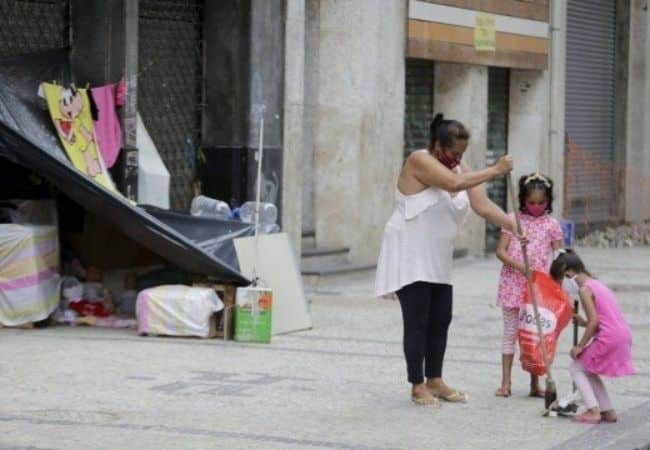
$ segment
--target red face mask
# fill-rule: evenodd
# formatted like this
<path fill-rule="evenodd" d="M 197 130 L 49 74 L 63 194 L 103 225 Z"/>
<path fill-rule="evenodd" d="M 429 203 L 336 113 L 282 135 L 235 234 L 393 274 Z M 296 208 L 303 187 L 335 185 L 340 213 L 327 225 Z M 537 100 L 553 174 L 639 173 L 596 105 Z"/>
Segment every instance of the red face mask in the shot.
<path fill-rule="evenodd" d="M 441 164 L 442 164 L 449 169 L 452 170 L 460 164 L 460 158 L 456 157 L 452 157 L 447 154 L 444 150 L 440 150 L 437 158 Z"/>
<path fill-rule="evenodd" d="M 528 214 L 535 217 L 539 217 L 543 215 L 546 211 L 548 206 L 548 202 L 543 202 L 545 203 L 537 204 L 527 203 L 526 206 Z"/>

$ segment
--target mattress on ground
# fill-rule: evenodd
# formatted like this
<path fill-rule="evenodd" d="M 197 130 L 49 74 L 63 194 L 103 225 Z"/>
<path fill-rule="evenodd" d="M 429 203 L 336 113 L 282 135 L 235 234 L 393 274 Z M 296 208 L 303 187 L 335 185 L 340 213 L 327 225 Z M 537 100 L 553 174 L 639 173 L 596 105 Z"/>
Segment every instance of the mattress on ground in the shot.
<path fill-rule="evenodd" d="M 59 248 L 58 234 L 56 226 L 9 224 L 0 224 L 0 323 L 5 326 L 17 326 L 46 319 L 57 308 L 60 299 Z"/>
<path fill-rule="evenodd" d="M 190 287 L 181 285 L 169 285 L 147 289 L 139 293 L 136 304 L 136 312 L 139 334 L 178 336 L 186 336 L 211 337 L 215 335 L 214 314 L 223 309 L 223 303 L 214 290 L 207 288 Z"/>

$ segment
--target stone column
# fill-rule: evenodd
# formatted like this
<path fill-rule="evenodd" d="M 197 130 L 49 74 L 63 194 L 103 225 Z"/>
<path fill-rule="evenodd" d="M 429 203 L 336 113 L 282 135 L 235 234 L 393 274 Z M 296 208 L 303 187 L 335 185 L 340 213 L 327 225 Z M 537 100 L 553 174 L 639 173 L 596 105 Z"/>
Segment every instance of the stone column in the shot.
<path fill-rule="evenodd" d="M 464 158 L 464 162 L 474 169 L 483 169 L 486 163 L 488 110 L 487 105 L 488 83 L 488 67 L 460 64 L 435 63 L 434 111 L 443 113 L 446 118 L 458 120 L 464 123 L 468 128 L 471 134 L 471 139 Z M 471 214 L 461 231 L 456 246 L 467 250 L 474 255 L 483 255 L 485 248 L 485 221 L 476 214 Z"/>
<path fill-rule="evenodd" d="M 305 88 L 305 0 L 286 0 L 285 42 L 284 118 L 284 139 L 282 205 L 282 220 L 284 231 L 288 233 L 297 259 L 300 254 L 302 227 L 302 171 L 303 139 L 304 95 Z"/>
<path fill-rule="evenodd" d="M 516 165 L 512 175 L 516 183 L 521 175 L 539 171 L 549 175 L 549 166 L 548 123 L 549 112 L 548 107 L 548 72 L 529 70 L 511 70 L 510 79 L 509 121 L 508 128 L 508 152 L 513 158 Z M 555 179 L 556 184 L 561 185 L 564 181 Z M 557 189 L 555 197 L 560 197 Z M 554 205 L 556 211 L 562 211 L 557 209 L 557 205 Z"/>
<path fill-rule="evenodd" d="M 396 176 L 401 166 L 403 150 L 404 80 L 406 1 L 382 2 L 382 8 L 377 8 L 377 2 L 370 0 L 320 0 L 320 22 L 318 120 L 315 150 L 315 217 L 316 239 L 318 247 L 349 247 L 352 262 L 363 264 L 376 262 L 383 228 L 392 208 Z"/>
<path fill-rule="evenodd" d="M 303 126 L 302 177 L 303 186 L 302 205 L 302 228 L 304 233 L 310 234 L 315 232 L 315 181 L 316 177 L 315 164 L 315 147 L 318 127 L 319 105 L 319 77 L 320 65 L 319 61 L 320 45 L 320 0 L 306 0 L 305 25 L 304 107 Z"/>
<path fill-rule="evenodd" d="M 641 184 L 643 193 L 642 200 L 639 205 L 639 217 L 644 220 L 650 219 L 650 132 L 647 127 L 643 127 L 645 132 L 645 136 L 643 152 L 643 175 Z M 645 72 L 645 88 L 644 92 L 645 106 L 644 124 L 650 116 L 650 57 L 647 56 L 650 52 L 650 15 L 648 11 L 648 4 L 646 1 L 642 9 L 645 16 L 646 44 L 644 53 L 646 69 Z M 629 209 L 633 209 L 632 205 Z"/>
<path fill-rule="evenodd" d="M 566 14 L 567 2 L 563 0 L 553 0 L 550 5 L 550 22 L 551 44 L 549 59 L 550 98 L 549 139 L 549 144 L 546 162 L 547 172 L 555 182 L 554 205 L 556 216 L 562 216 L 564 205 L 564 165 L 565 143 L 565 82 L 566 60 Z"/>
<path fill-rule="evenodd" d="M 359 180 L 359 224 L 351 250 L 351 259 L 360 264 L 376 263 L 386 221 L 392 212 L 397 178 L 403 162 L 404 148 L 405 76 L 406 3 L 400 1 L 384 2 L 382 8 L 377 8 L 374 1 L 365 1 L 364 18 L 373 25 L 367 27 L 366 41 L 374 44 L 364 52 L 366 66 L 362 102 Z"/>
<path fill-rule="evenodd" d="M 359 196 L 358 189 L 360 161 L 359 148 L 362 124 L 362 103 L 361 94 L 364 87 L 364 53 L 366 44 L 360 34 L 366 24 L 363 20 L 363 5 L 365 1 L 348 1 L 320 0 L 319 82 L 318 103 L 318 128 L 315 140 L 315 226 L 317 247 L 342 247 L 351 245 L 351 237 L 359 227 L 358 200 Z"/>
<path fill-rule="evenodd" d="M 644 7 L 648 2 L 640 0 L 632 0 L 630 7 L 628 82 L 628 99 L 626 119 L 627 144 L 624 163 L 625 183 L 625 221 L 636 222 L 650 218 L 650 134 L 647 130 L 647 121 L 650 116 L 650 59 L 647 55 L 650 49 L 649 16 Z"/>

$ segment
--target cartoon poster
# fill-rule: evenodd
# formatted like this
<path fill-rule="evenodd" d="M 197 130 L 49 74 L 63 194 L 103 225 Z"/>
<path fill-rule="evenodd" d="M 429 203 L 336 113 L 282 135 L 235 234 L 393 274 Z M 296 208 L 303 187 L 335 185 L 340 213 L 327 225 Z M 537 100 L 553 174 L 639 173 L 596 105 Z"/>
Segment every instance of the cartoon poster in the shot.
<path fill-rule="evenodd" d="M 98 183 L 114 193 L 118 193 L 106 169 L 96 143 L 93 120 L 90 109 L 90 102 L 88 96 L 88 90 L 77 88 L 73 85 L 67 87 L 46 83 L 42 84 L 49 111 L 67 155 L 75 167 Z"/>

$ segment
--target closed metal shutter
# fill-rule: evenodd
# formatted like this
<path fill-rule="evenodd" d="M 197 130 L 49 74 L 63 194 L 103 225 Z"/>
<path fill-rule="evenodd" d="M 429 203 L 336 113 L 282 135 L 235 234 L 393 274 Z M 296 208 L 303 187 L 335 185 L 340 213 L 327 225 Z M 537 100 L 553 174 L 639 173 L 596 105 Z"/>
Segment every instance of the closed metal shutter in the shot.
<path fill-rule="evenodd" d="M 170 197 L 170 207 L 177 210 L 187 209 L 192 196 L 192 184 L 195 174 L 195 154 L 200 138 L 202 91 L 202 0 L 139 0 L 139 55 L 138 108 L 171 176 Z"/>
<path fill-rule="evenodd" d="M 616 77 L 615 73 L 616 49 L 616 2 L 609 0 L 569 0 L 567 14 L 566 112 L 566 152 L 565 165 L 566 213 L 569 218 L 579 223 L 598 223 L 616 220 L 616 185 L 614 165 L 615 100 Z"/>
<path fill-rule="evenodd" d="M 433 117 L 434 70 L 433 61 L 406 59 L 406 82 L 404 131 L 405 147 L 405 156 L 416 150 L 427 148 L 429 144 L 429 127 Z"/>
<path fill-rule="evenodd" d="M 0 0 L 0 57 L 18 55 L 69 46 L 69 2 L 65 0 Z"/>
<path fill-rule="evenodd" d="M 508 140 L 509 82 L 509 70 L 505 68 L 491 68 L 488 73 L 488 111 L 486 164 L 493 165 L 502 156 L 507 155 Z M 507 205 L 507 187 L 505 178 L 501 177 L 487 183 L 487 193 L 491 200 L 504 209 Z M 496 250 L 500 232 L 500 228 L 487 222 L 486 227 L 486 251 L 492 252 Z"/>

